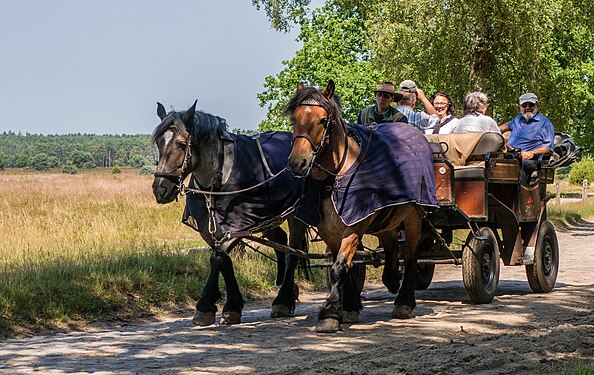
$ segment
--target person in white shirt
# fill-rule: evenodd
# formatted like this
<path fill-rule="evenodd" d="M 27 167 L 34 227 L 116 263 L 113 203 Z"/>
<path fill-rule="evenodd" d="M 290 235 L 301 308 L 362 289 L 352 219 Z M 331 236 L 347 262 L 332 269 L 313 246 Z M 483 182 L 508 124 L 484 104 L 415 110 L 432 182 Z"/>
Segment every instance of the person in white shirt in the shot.
<path fill-rule="evenodd" d="M 480 132 L 495 132 L 501 134 L 501 132 L 497 124 L 493 118 L 485 115 L 488 104 L 487 96 L 483 93 L 479 92 L 471 92 L 465 97 L 463 111 L 464 116 L 457 123 L 452 126 L 451 133 Z"/>
<path fill-rule="evenodd" d="M 430 101 L 434 107 L 437 114 L 438 122 L 431 128 L 425 128 L 425 134 L 449 134 L 453 125 L 459 121 L 455 116 L 455 106 L 450 96 L 443 92 L 436 92 L 431 96 Z"/>

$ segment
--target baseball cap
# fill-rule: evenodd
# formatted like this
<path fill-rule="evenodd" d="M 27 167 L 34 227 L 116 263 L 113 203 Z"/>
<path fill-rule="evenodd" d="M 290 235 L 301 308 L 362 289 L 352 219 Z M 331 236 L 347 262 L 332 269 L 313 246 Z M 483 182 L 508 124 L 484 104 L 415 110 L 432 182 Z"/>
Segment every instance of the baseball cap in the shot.
<path fill-rule="evenodd" d="M 411 80 L 405 80 L 401 82 L 399 86 L 399 91 L 417 92 L 417 86 L 415 82 Z"/>
<path fill-rule="evenodd" d="M 536 95 L 533 93 L 529 93 L 531 92 L 523 94 L 519 98 L 519 104 L 521 105 L 528 102 L 531 103 L 538 103 L 538 99 Z"/>

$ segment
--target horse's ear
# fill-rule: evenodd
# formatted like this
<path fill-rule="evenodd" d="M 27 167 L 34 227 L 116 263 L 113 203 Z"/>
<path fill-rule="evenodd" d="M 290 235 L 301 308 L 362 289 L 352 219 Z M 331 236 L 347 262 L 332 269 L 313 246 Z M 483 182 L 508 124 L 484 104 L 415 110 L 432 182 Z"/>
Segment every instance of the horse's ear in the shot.
<path fill-rule="evenodd" d="M 157 102 L 157 114 L 160 119 L 163 120 L 166 116 L 167 115 L 166 110 L 163 105 L 159 102 Z"/>
<path fill-rule="evenodd" d="M 330 80 L 323 93 L 324 97 L 329 100 L 331 100 L 334 94 L 335 90 L 335 84 L 333 80 Z"/>
<path fill-rule="evenodd" d="M 186 124 L 194 117 L 196 108 L 197 100 L 195 100 L 195 101 L 191 107 L 183 114 L 181 118 L 183 123 Z"/>
<path fill-rule="evenodd" d="M 303 85 L 300 83 L 298 83 L 297 86 L 297 92 L 298 92 L 303 89 Z"/>

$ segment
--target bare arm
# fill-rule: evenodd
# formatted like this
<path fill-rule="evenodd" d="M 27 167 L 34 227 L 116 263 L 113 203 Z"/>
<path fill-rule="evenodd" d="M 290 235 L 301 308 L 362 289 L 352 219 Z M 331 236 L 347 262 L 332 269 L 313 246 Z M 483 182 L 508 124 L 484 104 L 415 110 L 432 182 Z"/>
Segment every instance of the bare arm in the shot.
<path fill-rule="evenodd" d="M 423 105 L 427 114 L 432 115 L 437 114 L 436 110 L 435 109 L 431 103 L 427 98 L 423 90 L 419 88 L 417 88 L 417 96 Z"/>
<path fill-rule="evenodd" d="M 501 132 L 501 133 L 505 133 L 506 131 L 510 131 L 511 129 L 509 125 L 509 122 L 507 122 L 499 126 L 499 128 Z"/>
<path fill-rule="evenodd" d="M 522 158 L 525 159 L 537 159 L 539 155 L 546 154 L 550 154 L 551 152 L 552 151 L 545 147 L 541 147 L 533 150 L 522 152 L 521 153 Z"/>

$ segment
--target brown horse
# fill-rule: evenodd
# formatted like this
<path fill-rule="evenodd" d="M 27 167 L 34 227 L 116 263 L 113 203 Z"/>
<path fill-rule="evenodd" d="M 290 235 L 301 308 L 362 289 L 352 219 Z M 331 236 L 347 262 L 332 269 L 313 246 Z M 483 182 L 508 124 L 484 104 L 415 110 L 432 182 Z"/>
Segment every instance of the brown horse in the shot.
<path fill-rule="evenodd" d="M 335 85 L 331 80 L 323 92 L 311 87 L 305 88 L 298 84 L 297 92 L 287 105 L 284 113 L 292 116 L 293 128 L 293 145 L 288 161 L 289 168 L 296 177 L 306 177 L 321 186 L 320 190 L 318 231 L 320 236 L 335 255 L 335 261 L 330 271 L 332 285 L 329 295 L 319 314 L 317 332 L 336 332 L 344 319 L 343 288 L 356 251 L 362 244 L 363 234 L 375 235 L 385 247 L 386 263 L 382 279 L 390 291 L 397 293 L 391 317 L 404 319 L 413 317 L 412 312 L 416 304 L 414 296 L 418 241 L 421 235 L 423 208 L 413 200 L 406 200 L 374 209 L 366 216 L 353 223 L 346 224 L 342 212 L 341 202 L 333 198 L 333 194 L 341 189 L 350 189 L 353 175 L 359 172 L 364 164 L 375 162 L 371 145 L 376 130 L 367 129 L 371 135 L 366 148 L 355 132 L 341 117 L 339 104 L 334 95 Z M 411 157 L 431 165 L 431 151 L 424 137 L 407 124 L 381 124 L 386 127 L 391 126 L 409 135 L 408 139 L 416 142 L 416 149 L 407 151 Z M 402 286 L 398 288 L 398 229 L 403 223 L 407 240 L 403 252 L 405 269 Z M 433 196 L 428 205 L 435 205 L 435 186 L 433 172 L 430 166 L 430 176 L 420 176 L 419 180 Z M 380 172 L 374 182 L 380 188 L 386 178 Z M 378 129 L 374 145 L 381 143 Z M 402 184 L 414 184 L 414 181 L 396 181 Z M 368 195 L 379 195 L 378 191 L 372 190 Z M 347 192 L 341 198 L 349 199 Z M 349 293 L 358 297 L 358 293 Z M 363 197 L 353 197 L 358 200 Z"/>

